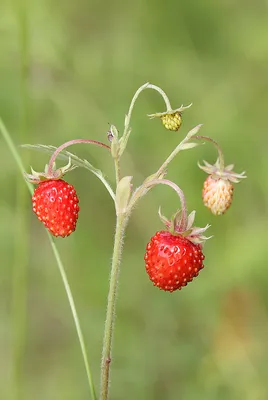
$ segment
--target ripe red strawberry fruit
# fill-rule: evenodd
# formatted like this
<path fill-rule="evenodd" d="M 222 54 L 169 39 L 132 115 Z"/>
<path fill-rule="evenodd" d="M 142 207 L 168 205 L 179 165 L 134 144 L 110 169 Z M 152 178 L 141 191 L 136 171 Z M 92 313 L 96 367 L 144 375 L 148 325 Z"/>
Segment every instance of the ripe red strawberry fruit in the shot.
<path fill-rule="evenodd" d="M 199 271 L 204 267 L 203 263 L 204 257 L 200 244 L 196 244 L 185 237 L 181 235 L 174 235 L 167 231 L 160 231 L 155 234 L 147 245 L 145 254 L 146 270 L 151 280 L 159 289 L 172 292 L 186 286 L 188 282 L 192 281 L 194 277 L 198 276 Z"/>
<path fill-rule="evenodd" d="M 52 179 L 50 180 L 46 180 L 38 184 L 38 186 L 35 190 L 32 198 L 33 210 L 36 214 L 39 220 L 42 221 L 46 228 L 53 234 L 51 235 L 64 237 L 69 235 L 76 230 L 76 223 L 78 218 L 79 208 L 78 204 L 79 200 L 76 194 L 74 187 L 63 180 L 60 179 L 56 180 Z"/>

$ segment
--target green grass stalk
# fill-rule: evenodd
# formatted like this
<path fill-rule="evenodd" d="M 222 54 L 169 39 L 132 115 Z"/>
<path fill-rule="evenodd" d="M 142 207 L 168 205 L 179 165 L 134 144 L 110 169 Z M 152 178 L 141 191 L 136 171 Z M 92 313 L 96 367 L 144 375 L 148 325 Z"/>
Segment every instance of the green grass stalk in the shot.
<path fill-rule="evenodd" d="M 90 368 L 83 335 L 80 323 L 72 294 L 65 271 L 64 267 L 57 249 L 55 244 L 50 234 L 48 233 L 49 240 L 51 244 L 52 248 L 57 264 L 63 283 L 68 299 L 75 325 L 85 367 L 92 400 L 96 400 L 96 396 L 94 387 L 93 383 L 92 374 Z M 33 186 L 27 182 L 24 178 L 24 173 L 25 169 L 15 146 L 8 131 L 7 130 L 3 122 L 0 117 L 0 131 L 21 173 L 25 183 L 27 186 L 31 194 L 33 193 Z"/>

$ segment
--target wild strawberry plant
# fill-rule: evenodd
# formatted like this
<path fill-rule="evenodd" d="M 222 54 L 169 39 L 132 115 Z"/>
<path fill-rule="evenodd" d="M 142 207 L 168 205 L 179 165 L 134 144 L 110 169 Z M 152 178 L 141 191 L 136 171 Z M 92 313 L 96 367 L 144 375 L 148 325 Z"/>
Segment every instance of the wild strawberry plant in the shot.
<path fill-rule="evenodd" d="M 25 174 L 27 181 L 36 185 L 32 198 L 33 211 L 53 236 L 58 237 L 66 237 L 75 231 L 79 210 L 79 201 L 75 189 L 64 180 L 68 172 L 78 167 L 86 168 L 98 177 L 107 189 L 114 203 L 116 216 L 116 227 L 114 239 L 114 247 L 111 267 L 106 319 L 104 329 L 103 348 L 101 366 L 100 400 L 105 400 L 109 399 L 110 373 L 112 356 L 111 351 L 114 329 L 117 292 L 120 266 L 125 230 L 132 212 L 141 198 L 157 185 L 167 185 L 177 193 L 180 203 L 179 209 L 175 206 L 174 214 L 169 220 L 159 212 L 161 222 L 165 225 L 165 229 L 154 234 L 147 245 L 144 258 L 148 276 L 156 287 L 165 291 L 173 292 L 185 286 L 197 276 L 204 265 L 203 245 L 208 238 L 204 235 L 209 226 L 199 228 L 194 225 L 195 211 L 188 214 L 184 193 L 178 185 L 166 178 L 168 171 L 169 164 L 180 151 L 192 149 L 197 146 L 200 142 L 207 141 L 213 144 L 219 153 L 214 165 L 205 161 L 203 166 L 198 166 L 209 175 L 205 181 L 202 194 L 204 205 L 210 209 L 213 214 L 218 215 L 224 214 L 231 204 L 233 196 L 233 184 L 246 177 L 244 171 L 240 174 L 233 172 L 233 164 L 225 167 L 223 153 L 219 145 L 211 138 L 198 135 L 201 125 L 197 125 L 186 135 L 172 152 L 153 174 L 146 178 L 140 186 L 133 188 L 131 176 L 125 176 L 121 169 L 121 157 L 126 149 L 131 132 L 130 123 L 134 106 L 140 94 L 147 89 L 156 90 L 162 97 L 166 106 L 166 111 L 149 115 L 150 118 L 160 118 L 165 128 L 171 131 L 178 131 L 182 123 L 182 113 L 192 105 L 172 109 L 169 99 L 162 89 L 154 85 L 147 83 L 138 89 L 132 100 L 124 121 L 123 133 L 121 137 L 117 128 L 113 124 L 106 136 L 110 145 L 88 139 L 80 139 L 69 141 L 56 148 L 52 146 L 40 145 L 24 145 L 28 147 L 45 151 L 52 154 L 50 159 L 43 172 L 36 172 L 32 169 L 31 174 Z M 115 176 L 115 183 L 114 188 L 107 180 L 102 172 L 91 165 L 87 160 L 83 160 L 66 150 L 70 146 L 77 144 L 90 144 L 99 146 L 108 151 L 114 162 Z M 79 325 L 77 330 L 88 373 L 88 365 L 83 344 L 82 334 Z M 68 164 L 62 168 L 56 168 L 56 159 L 68 159 Z M 74 304 L 67 284 L 67 292 L 73 310 Z M 91 392 L 93 399 L 96 399 L 94 388 Z M 89 376 L 90 387 L 93 385 Z"/>

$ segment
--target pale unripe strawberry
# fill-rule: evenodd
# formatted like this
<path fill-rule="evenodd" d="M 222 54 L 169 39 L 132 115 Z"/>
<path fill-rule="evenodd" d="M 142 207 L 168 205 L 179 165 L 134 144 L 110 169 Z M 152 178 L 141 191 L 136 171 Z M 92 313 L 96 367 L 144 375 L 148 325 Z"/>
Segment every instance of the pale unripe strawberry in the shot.
<path fill-rule="evenodd" d="M 158 113 L 147 115 L 151 118 L 160 118 L 165 128 L 171 131 L 178 131 L 181 126 L 182 122 L 182 112 L 190 107 L 191 107 L 191 103 L 190 105 L 184 107 L 183 105 L 180 107 L 174 110 L 169 107 L 165 112 Z"/>
<path fill-rule="evenodd" d="M 181 114 L 182 113 L 176 112 L 172 114 L 166 114 L 161 116 L 161 119 L 163 124 L 166 129 L 173 131 L 177 131 L 180 127 L 182 123 L 182 119 Z"/>
<path fill-rule="evenodd" d="M 229 165 L 224 168 L 223 161 L 221 164 L 219 158 L 214 165 L 209 164 L 208 162 L 204 161 L 205 166 L 198 165 L 202 170 L 209 174 L 204 183 L 202 193 L 202 198 L 205 206 L 215 215 L 221 215 L 225 213 L 231 205 L 232 203 L 234 187 L 232 183 L 238 183 L 242 178 L 246 178 L 245 172 L 238 174 L 233 171 L 233 165 Z"/>
<path fill-rule="evenodd" d="M 204 183 L 202 194 L 203 201 L 205 206 L 215 215 L 220 215 L 224 214 L 231 205 L 233 197 L 233 192 L 234 188 L 232 184 L 226 179 L 218 178 L 214 179 L 211 175 L 207 177 Z"/>

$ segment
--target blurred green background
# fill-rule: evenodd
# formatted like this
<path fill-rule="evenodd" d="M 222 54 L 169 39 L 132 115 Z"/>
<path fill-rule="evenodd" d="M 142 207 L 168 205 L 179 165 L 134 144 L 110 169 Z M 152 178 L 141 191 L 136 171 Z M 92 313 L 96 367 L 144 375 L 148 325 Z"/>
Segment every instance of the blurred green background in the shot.
<path fill-rule="evenodd" d="M 226 215 L 216 218 L 202 206 L 201 189 L 206 175 L 197 168 L 197 161 L 215 162 L 216 150 L 208 144 L 181 154 L 171 163 L 168 176 L 185 190 L 189 210 L 197 209 L 197 225 L 211 224 L 209 234 L 214 236 L 205 247 L 205 268 L 196 280 L 180 292 L 170 294 L 154 289 L 145 272 L 143 257 L 146 244 L 154 233 L 162 227 L 157 214 L 159 204 L 167 216 L 178 208 L 176 195 L 167 187 L 152 190 L 133 213 L 127 232 L 121 272 L 112 365 L 111 399 L 263 400 L 268 398 L 268 263 L 267 228 L 268 168 L 267 145 L 268 73 L 268 3 L 264 1 L 158 1 L 114 2 L 54 0 L 0 0 L 0 112 L 17 146 L 25 142 L 57 145 L 74 138 L 89 138 L 105 142 L 109 123 L 114 123 L 122 133 L 124 117 L 136 88 L 148 81 L 161 86 L 167 93 L 174 108 L 194 102 L 192 108 L 184 113 L 180 132 L 167 132 L 158 120 L 148 120 L 146 114 L 164 110 L 163 101 L 157 93 L 149 90 L 142 94 L 134 111 L 132 126 L 133 130 L 123 162 L 124 174 L 133 175 L 136 186 L 155 170 L 187 132 L 198 123 L 204 123 L 201 133 L 220 141 L 227 163 L 235 163 L 236 172 L 247 171 L 248 179 L 236 186 L 233 205 Z M 32 213 L 30 196 L 5 142 L 0 135 L 0 256 L 0 399 L 65 400 L 90 398 L 80 349 L 66 296 L 45 230 Z M 57 245 L 69 277 L 84 332 L 96 387 L 99 383 L 99 369 L 115 220 L 113 205 L 106 190 L 87 170 L 78 169 L 67 176 L 80 195 L 81 211 L 76 233 L 65 239 L 57 239 Z M 87 146 L 69 149 L 102 169 L 114 183 L 112 162 L 105 150 Z M 42 170 L 48 159 L 48 155 L 19 148 L 26 169 Z M 26 299 L 25 325 L 23 314 Z"/>

